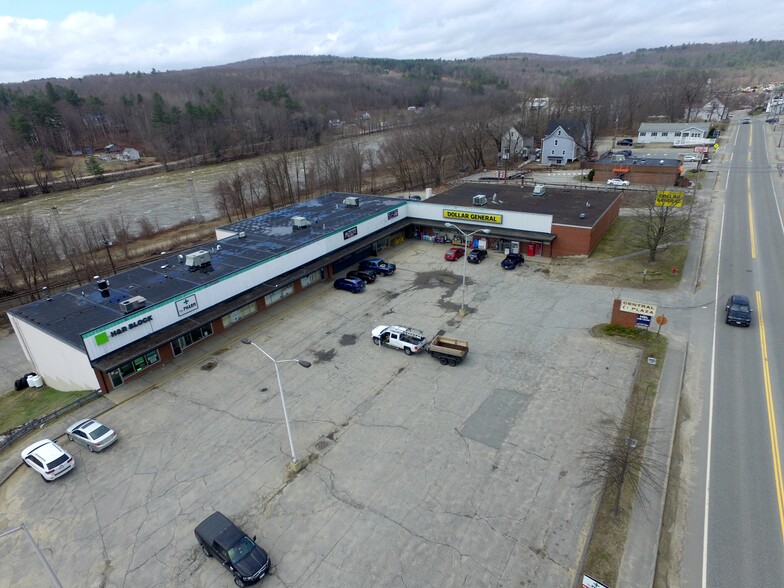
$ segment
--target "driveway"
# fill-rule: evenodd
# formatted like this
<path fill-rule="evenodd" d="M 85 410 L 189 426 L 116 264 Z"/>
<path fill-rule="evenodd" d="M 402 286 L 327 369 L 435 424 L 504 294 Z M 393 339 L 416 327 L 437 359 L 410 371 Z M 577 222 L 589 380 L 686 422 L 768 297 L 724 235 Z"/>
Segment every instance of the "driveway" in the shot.
<path fill-rule="evenodd" d="M 598 496 L 580 487 L 584 475 L 578 454 L 595 440 L 589 429 L 622 413 L 640 355 L 637 349 L 590 335 L 589 327 L 609 320 L 614 293 L 607 287 L 573 285 L 547 277 L 546 265 L 527 263 L 512 272 L 500 269 L 501 254 L 492 252 L 482 265 L 467 265 L 466 317 L 460 317 L 462 263 L 443 260 L 447 246 L 415 241 L 383 253 L 399 267 L 395 275 L 380 278 L 359 295 L 336 291 L 327 282 L 203 344 L 208 355 L 187 354 L 147 375 L 158 384 L 105 413 L 100 419 L 119 431 L 119 442 L 99 455 L 64 441 L 77 460 L 75 471 L 49 485 L 27 468 L 19 468 L 2 487 L 1 529 L 25 523 L 64 586 L 232 586 L 231 575 L 201 553 L 193 537 L 193 527 L 216 508 L 235 520 L 269 552 L 274 566 L 264 586 L 570 586 L 577 576 Z M 412 356 L 372 345 L 369 331 L 380 323 L 417 327 L 431 337 L 440 331 L 470 341 L 470 355 L 457 367 L 442 366 L 427 355 Z M 0 587 L 44 585 L 45 571 L 22 535 L 0 537 Z M 289 477 L 290 454 L 273 364 L 254 348 L 237 342 L 247 335 L 277 359 L 302 358 L 314 363 L 308 370 L 293 363 L 280 366 L 296 452 L 308 467 Z"/>

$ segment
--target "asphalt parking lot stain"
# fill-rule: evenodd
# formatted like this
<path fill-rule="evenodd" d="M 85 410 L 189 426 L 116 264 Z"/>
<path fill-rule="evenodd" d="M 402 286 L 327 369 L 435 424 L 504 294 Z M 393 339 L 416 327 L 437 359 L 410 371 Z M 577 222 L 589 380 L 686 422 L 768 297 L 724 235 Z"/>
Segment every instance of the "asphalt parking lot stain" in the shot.
<path fill-rule="evenodd" d="M 416 276 L 413 282 L 414 289 L 426 289 L 443 288 L 447 290 L 446 296 L 453 294 L 462 284 L 462 276 L 458 276 L 451 272 L 437 271 L 430 272 L 419 272 Z M 471 278 L 466 278 L 466 285 L 472 284 Z"/>
<path fill-rule="evenodd" d="M 462 435 L 495 449 L 500 450 L 519 413 L 525 408 L 530 399 L 530 395 L 513 390 L 505 389 L 495 389 L 465 421 L 461 431 Z"/>
<path fill-rule="evenodd" d="M 311 350 L 315 357 L 317 363 L 326 363 L 332 361 L 336 354 L 335 348 L 332 348 L 328 350 Z M 343 344 L 342 341 L 341 339 L 341 344 Z"/>
<path fill-rule="evenodd" d="M 357 342 L 357 335 L 351 334 L 344 334 L 341 338 L 339 343 L 344 346 L 353 345 Z"/>
<path fill-rule="evenodd" d="M 209 361 L 201 366 L 201 370 L 206 371 L 210 371 L 217 367 L 218 363 L 215 361 Z"/>

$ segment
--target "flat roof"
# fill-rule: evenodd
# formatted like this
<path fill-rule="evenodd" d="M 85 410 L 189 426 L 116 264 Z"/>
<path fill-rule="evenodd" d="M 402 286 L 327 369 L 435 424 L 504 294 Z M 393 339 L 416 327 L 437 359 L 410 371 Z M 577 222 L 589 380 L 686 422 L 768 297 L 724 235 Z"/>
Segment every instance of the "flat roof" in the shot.
<path fill-rule="evenodd" d="M 210 241 L 181 252 L 162 256 L 157 260 L 102 278 L 108 281 L 108 288 L 102 293 L 94 282 L 7 311 L 13 315 L 68 343 L 82 348 L 81 334 L 123 318 L 125 313 L 119 303 L 135 296 L 142 296 L 150 306 L 184 296 L 193 290 L 218 281 L 261 262 L 300 248 L 370 218 L 406 205 L 406 200 L 338 192 L 334 192 L 220 227 L 219 231 L 242 233 L 246 236 Z M 184 264 L 186 254 L 204 250 L 210 253 L 210 266 L 194 270 Z M 299 216 L 311 222 L 307 228 L 297 229 L 292 226 L 292 218 Z M 347 197 L 358 197 L 360 206 L 346 206 L 343 201 Z"/>
<path fill-rule="evenodd" d="M 592 227 L 621 196 L 618 191 L 603 189 L 587 188 L 568 189 L 545 185 L 544 196 L 533 196 L 533 186 L 529 185 L 496 184 L 467 182 L 429 198 L 425 202 L 430 203 L 481 208 L 487 210 L 509 211 L 553 215 L 553 224 Z M 487 205 L 480 207 L 474 206 L 472 198 L 477 195 L 486 195 Z M 580 213 L 586 213 L 585 218 L 580 218 Z M 590 202 L 590 207 L 585 205 Z"/>

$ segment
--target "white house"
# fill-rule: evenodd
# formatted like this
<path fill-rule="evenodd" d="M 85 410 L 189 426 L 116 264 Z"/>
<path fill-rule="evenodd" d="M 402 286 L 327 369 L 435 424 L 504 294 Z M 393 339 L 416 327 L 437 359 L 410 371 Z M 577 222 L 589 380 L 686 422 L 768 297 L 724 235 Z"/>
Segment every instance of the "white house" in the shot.
<path fill-rule="evenodd" d="M 638 132 L 636 143 L 641 144 L 664 143 L 668 143 L 674 146 L 695 145 L 707 144 L 713 142 L 708 137 L 711 126 L 709 123 L 682 123 L 641 123 Z"/>
<path fill-rule="evenodd" d="M 512 161 L 527 158 L 533 149 L 533 136 L 522 133 L 515 127 L 511 127 L 501 136 L 501 159 Z"/>
<path fill-rule="evenodd" d="M 784 96 L 780 95 L 775 96 L 771 96 L 767 104 L 766 109 L 766 113 L 770 114 L 779 115 L 784 114 Z"/>
<path fill-rule="evenodd" d="M 122 151 L 119 157 L 120 160 L 127 161 L 140 161 L 140 155 L 139 151 L 134 148 L 128 147 Z"/>
<path fill-rule="evenodd" d="M 565 165 L 586 155 L 586 147 L 588 143 L 588 131 L 582 121 L 562 120 L 552 120 L 548 124 L 542 144 L 542 151 L 541 160 L 543 164 L 556 165 Z"/>

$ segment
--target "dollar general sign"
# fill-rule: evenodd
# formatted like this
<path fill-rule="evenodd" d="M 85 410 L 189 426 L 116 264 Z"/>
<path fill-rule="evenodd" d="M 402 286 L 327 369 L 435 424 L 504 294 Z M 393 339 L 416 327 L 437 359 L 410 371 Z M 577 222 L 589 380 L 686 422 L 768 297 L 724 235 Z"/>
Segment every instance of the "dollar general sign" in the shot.
<path fill-rule="evenodd" d="M 656 206 L 681 207 L 683 203 L 684 194 L 683 192 L 665 191 L 658 191 L 655 203 Z"/>

